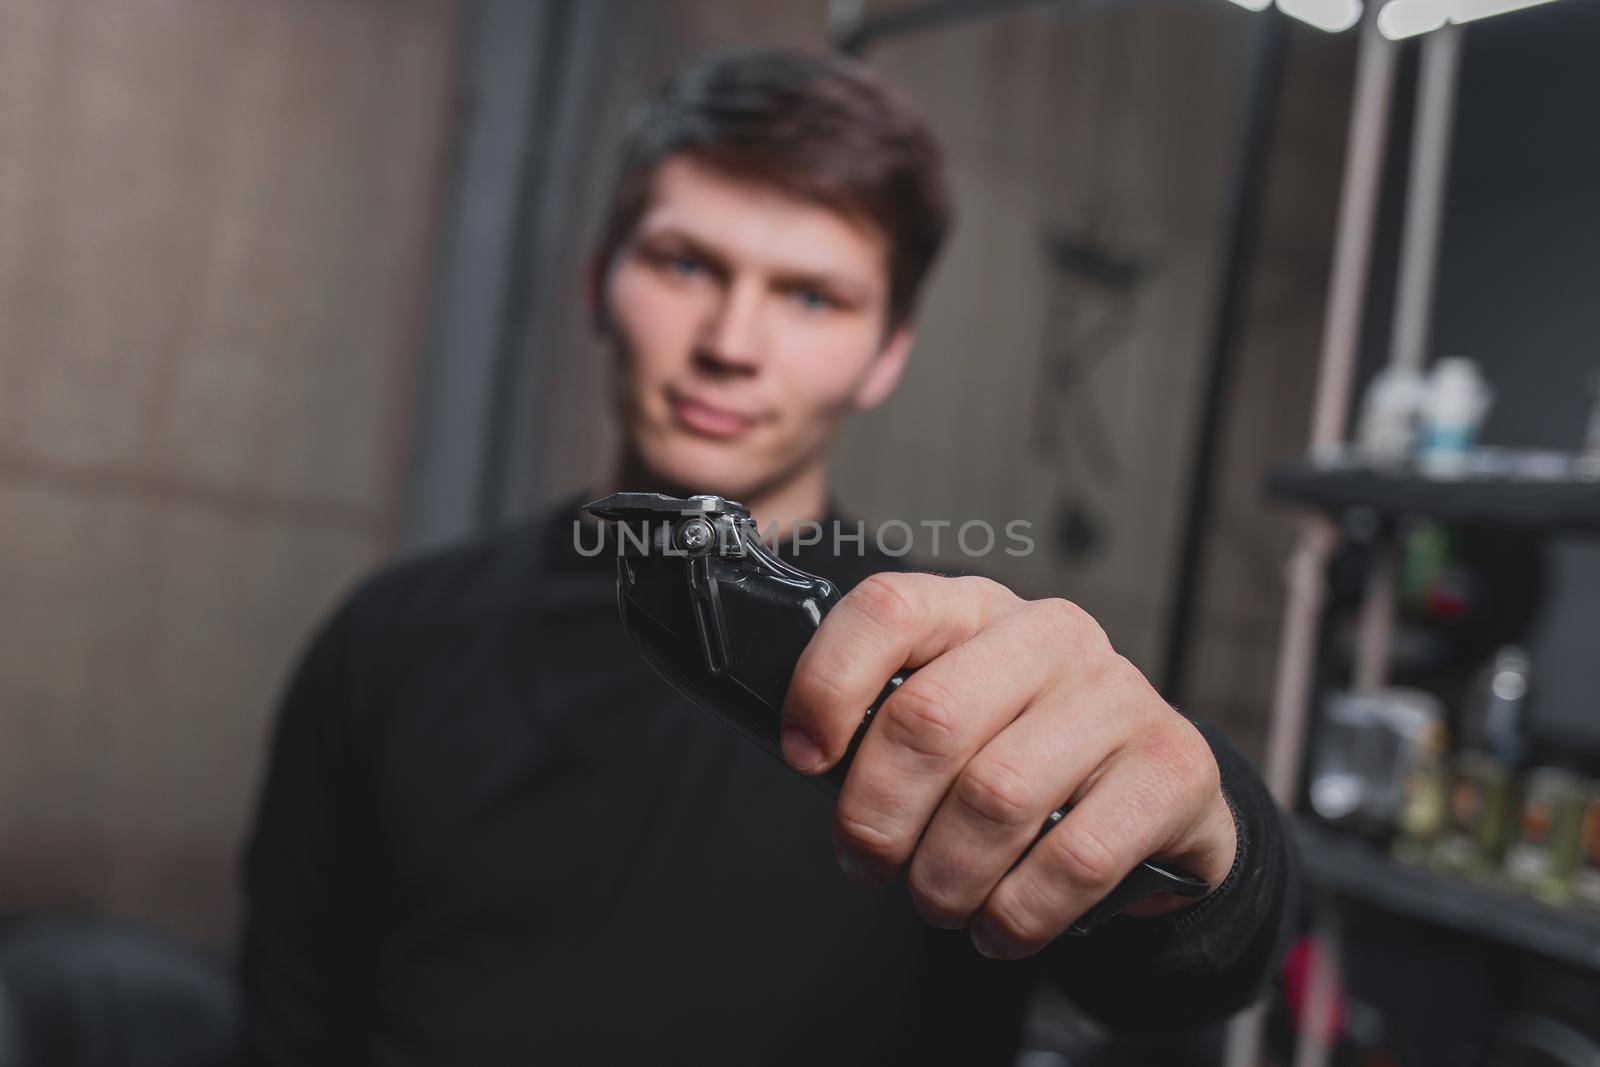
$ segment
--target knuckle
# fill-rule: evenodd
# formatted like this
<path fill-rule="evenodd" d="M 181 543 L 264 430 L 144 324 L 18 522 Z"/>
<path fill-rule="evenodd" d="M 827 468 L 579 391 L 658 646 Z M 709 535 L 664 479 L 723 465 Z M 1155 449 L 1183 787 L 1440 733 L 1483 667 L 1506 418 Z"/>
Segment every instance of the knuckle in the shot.
<path fill-rule="evenodd" d="M 1072 602 L 1061 597 L 1047 597 L 1033 602 L 1031 609 L 1042 618 L 1052 623 L 1064 631 L 1080 626 L 1089 617 L 1085 611 Z"/>
<path fill-rule="evenodd" d="M 1131 695 L 1143 694 L 1150 696 L 1160 704 L 1159 698 L 1142 672 L 1126 657 L 1110 649 L 1109 641 L 1106 637 L 1106 648 L 1112 653 L 1105 659 L 1105 670 L 1111 683 L 1118 686 Z M 1162 707 L 1170 709 L 1170 707 L 1162 703 Z"/>
<path fill-rule="evenodd" d="M 1027 908 L 1013 895 L 996 891 L 984 908 L 986 919 L 1005 939 L 1019 946 L 1033 946 L 1049 940 L 1051 933 L 1033 909 Z"/>
<path fill-rule="evenodd" d="M 1144 758 L 1117 770 L 1125 786 L 1124 820 L 1129 828 L 1157 828 L 1169 825 L 1175 816 L 1184 809 L 1187 786 L 1185 775 L 1175 772 L 1169 764 Z"/>
<path fill-rule="evenodd" d="M 1220 772 L 1209 746 L 1196 728 L 1189 722 L 1174 714 L 1172 720 L 1146 737 L 1143 747 L 1152 764 L 1153 777 L 1159 782 L 1169 783 L 1168 787 L 1182 799 L 1193 799 L 1220 789 Z"/>
<path fill-rule="evenodd" d="M 1187 742 L 1171 724 L 1163 722 L 1148 731 L 1139 740 L 1137 749 L 1144 760 L 1169 773 L 1184 767 L 1190 756 Z"/>
<path fill-rule="evenodd" d="M 1202 768 L 1195 778 L 1194 786 L 1195 792 L 1206 798 L 1220 794 L 1222 790 L 1222 785 L 1220 769 L 1213 758 L 1205 761 Z"/>
<path fill-rule="evenodd" d="M 989 594 L 1009 591 L 1004 585 L 986 576 L 974 574 L 951 575 L 947 580 L 963 588 L 968 588 L 978 593 Z"/>
<path fill-rule="evenodd" d="M 1123 873 L 1117 855 L 1102 836 L 1091 828 L 1068 819 L 1047 835 L 1053 855 L 1065 879 L 1076 888 L 1099 893 L 1109 888 Z"/>
<path fill-rule="evenodd" d="M 839 842 L 857 854 L 882 864 L 897 864 L 902 858 L 898 840 L 890 833 L 861 818 L 839 809 L 835 815 L 835 835 Z"/>
<path fill-rule="evenodd" d="M 828 664 L 812 661 L 800 665 L 791 679 L 784 709 L 785 717 L 800 720 L 808 720 L 820 716 L 827 709 L 839 706 L 843 703 L 844 695 L 839 683 L 841 672 L 829 668 Z"/>
<path fill-rule="evenodd" d="M 981 757 L 971 762 L 955 782 L 954 797 L 965 809 L 982 821 L 1001 827 L 1014 827 L 1035 817 L 1037 805 L 1028 778 L 1012 765 L 1002 759 Z"/>
<path fill-rule="evenodd" d="M 1109 647 L 1109 639 L 1095 618 L 1074 602 L 1060 597 L 1050 597 L 1032 602 L 1031 609 L 1054 636 L 1078 646 Z"/>
<path fill-rule="evenodd" d="M 942 684 L 919 673 L 899 688 L 885 703 L 879 713 L 884 738 L 919 755 L 936 759 L 947 759 L 957 751 L 961 742 L 958 712 L 953 694 Z"/>
<path fill-rule="evenodd" d="M 969 593 L 974 600 L 989 603 L 1008 608 L 1021 603 L 1021 599 L 1010 588 L 999 582 L 981 575 L 957 575 L 947 579 L 964 593 Z"/>
<path fill-rule="evenodd" d="M 1197 790 L 1204 793 L 1219 791 L 1221 787 L 1221 777 L 1220 768 L 1208 742 L 1192 724 L 1183 719 L 1179 730 L 1184 737 L 1188 754 L 1185 763 L 1189 770 L 1189 778 Z"/>
<path fill-rule="evenodd" d="M 895 632 L 902 632 L 914 628 L 921 614 L 910 591 L 900 576 L 893 572 L 879 572 L 866 577 L 850 593 L 867 616 L 885 628 Z"/>
<path fill-rule="evenodd" d="M 959 898 L 939 875 L 930 870 L 930 865 L 925 865 L 914 860 L 907 878 L 907 889 L 917 910 L 924 918 L 940 926 L 957 926 L 970 917 L 973 907 Z"/>

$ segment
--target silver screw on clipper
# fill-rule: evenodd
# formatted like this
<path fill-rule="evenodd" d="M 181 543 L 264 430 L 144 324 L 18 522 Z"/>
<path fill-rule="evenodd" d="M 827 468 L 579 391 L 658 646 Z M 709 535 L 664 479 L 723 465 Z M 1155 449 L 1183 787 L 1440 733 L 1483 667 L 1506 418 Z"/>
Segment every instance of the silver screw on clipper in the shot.
<path fill-rule="evenodd" d="M 703 519 L 697 518 L 689 521 L 679 528 L 677 539 L 679 543 L 679 547 L 687 551 L 696 552 L 709 546 L 713 537 L 713 531 L 710 525 Z"/>

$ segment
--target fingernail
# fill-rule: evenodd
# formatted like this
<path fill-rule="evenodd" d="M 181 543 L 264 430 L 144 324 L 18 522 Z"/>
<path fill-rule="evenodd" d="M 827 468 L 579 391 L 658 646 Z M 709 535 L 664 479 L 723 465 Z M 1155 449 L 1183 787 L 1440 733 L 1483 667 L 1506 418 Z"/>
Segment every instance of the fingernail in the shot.
<path fill-rule="evenodd" d="M 977 951 L 984 956 L 991 959 L 1006 959 L 1011 953 L 1012 947 L 1009 941 L 1003 937 L 984 919 L 979 919 L 970 926 L 969 935 Z"/>
<path fill-rule="evenodd" d="M 782 727 L 780 738 L 780 746 L 786 761 L 796 769 L 805 772 L 816 768 L 823 762 L 825 755 L 820 746 L 808 735 L 797 727 L 787 724 Z"/>
<path fill-rule="evenodd" d="M 836 850 L 836 859 L 842 871 L 850 878 L 876 888 L 886 884 L 887 879 L 881 872 L 871 865 L 842 850 Z"/>

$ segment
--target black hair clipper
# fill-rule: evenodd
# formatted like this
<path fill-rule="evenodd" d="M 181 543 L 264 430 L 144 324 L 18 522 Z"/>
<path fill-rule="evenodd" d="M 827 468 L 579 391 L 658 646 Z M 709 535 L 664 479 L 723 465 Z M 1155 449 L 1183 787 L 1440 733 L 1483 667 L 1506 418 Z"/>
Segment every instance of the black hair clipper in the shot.
<path fill-rule="evenodd" d="M 589 503 L 585 509 L 602 520 L 618 520 L 618 602 L 624 626 L 639 652 L 675 689 L 781 761 L 779 712 L 798 659 L 826 613 L 842 598 L 833 583 L 784 563 L 766 548 L 745 506 L 710 494 L 683 499 L 655 493 L 623 492 Z M 1086 933 L 1133 902 L 1157 891 L 1196 899 L 1210 891 L 1206 881 L 1146 860 L 1069 929 L 1074 934 Z M 877 709 L 913 671 L 896 674 L 865 714 L 845 757 L 832 769 L 808 780 L 836 798 L 857 748 Z M 1064 816 L 1058 810 L 1045 822 L 1041 835 Z"/>

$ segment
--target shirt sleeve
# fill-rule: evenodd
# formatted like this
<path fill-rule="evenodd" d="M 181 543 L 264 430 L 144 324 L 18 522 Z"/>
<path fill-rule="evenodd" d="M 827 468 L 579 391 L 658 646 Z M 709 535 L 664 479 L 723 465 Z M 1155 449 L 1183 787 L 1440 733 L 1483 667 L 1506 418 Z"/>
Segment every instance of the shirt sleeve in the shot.
<path fill-rule="evenodd" d="M 244 914 L 239 965 L 242 1002 L 239 1063 L 249 1066 L 359 1062 L 351 1025 L 360 1012 L 355 978 L 357 926 L 352 923 L 355 865 L 351 847 L 353 810 L 344 729 L 347 718 L 350 609 L 347 605 L 322 627 L 299 662 L 278 711 L 265 778 L 243 861 Z"/>
<path fill-rule="evenodd" d="M 1234 865 L 1218 889 L 1189 909 L 1156 918 L 1118 916 L 1084 937 L 1061 937 L 1046 950 L 1045 971 L 1082 1009 L 1115 1031 L 1148 1033 L 1169 1031 L 1220 1019 L 1244 1007 L 1258 997 L 1277 972 L 1295 930 L 1298 914 L 1298 864 L 1282 813 L 1250 763 L 1214 724 L 1195 721 L 1218 761 L 1224 795 L 1234 816 L 1238 839 Z"/>

